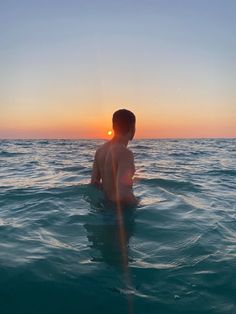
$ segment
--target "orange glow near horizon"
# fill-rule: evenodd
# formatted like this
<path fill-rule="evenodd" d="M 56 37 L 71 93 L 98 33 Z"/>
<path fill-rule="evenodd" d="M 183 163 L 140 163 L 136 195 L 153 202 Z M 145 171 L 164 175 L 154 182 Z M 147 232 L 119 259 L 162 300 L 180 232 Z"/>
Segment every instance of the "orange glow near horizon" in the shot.
<path fill-rule="evenodd" d="M 58 110 L 54 108 L 46 108 L 41 112 L 36 112 L 17 109 L 13 112 L 2 112 L 0 119 L 0 138 L 70 138 L 74 139 L 79 138 L 99 138 L 103 139 L 110 138 L 113 133 L 111 126 L 111 119 L 114 111 L 122 107 L 128 108 L 135 113 L 137 120 L 135 138 L 179 138 L 236 137 L 235 116 L 233 110 L 226 111 L 221 114 L 217 113 L 207 114 L 200 111 L 198 112 L 172 111 L 159 108 L 155 110 L 149 110 L 147 111 L 143 108 L 128 105 L 114 106 L 108 109 L 108 104 L 98 114 L 99 106 L 85 110 L 81 113 L 81 107 L 75 108 L 65 108 Z"/>
<path fill-rule="evenodd" d="M 81 129 L 75 127 L 61 128 L 50 128 L 41 126 L 43 127 L 31 128 L 20 128 L 22 127 L 14 128 L 0 128 L 0 138 L 2 139 L 7 138 L 11 139 L 30 138 L 32 139 L 37 138 L 53 138 L 84 139 L 89 138 L 94 139 L 99 139 L 111 138 L 112 133 L 105 131 L 104 128 L 88 127 Z M 154 127 L 138 129 L 136 130 L 135 139 L 150 138 L 236 138 L 236 132 L 232 126 L 224 126 L 224 125 L 213 127 L 207 126 L 206 125 L 204 129 L 201 125 L 199 127 L 195 126 L 191 128 L 186 128 L 179 126 L 172 127 L 166 126 Z"/>

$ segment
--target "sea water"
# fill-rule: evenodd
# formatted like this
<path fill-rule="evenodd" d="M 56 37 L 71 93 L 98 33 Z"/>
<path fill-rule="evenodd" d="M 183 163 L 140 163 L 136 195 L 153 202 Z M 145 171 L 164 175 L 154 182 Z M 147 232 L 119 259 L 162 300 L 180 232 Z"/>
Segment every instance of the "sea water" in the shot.
<path fill-rule="evenodd" d="M 135 155 L 136 175 L 134 182 L 134 192 L 141 202 L 134 208 L 118 210 L 104 199 L 103 194 L 89 185 L 93 156 L 96 148 L 105 141 L 98 140 L 0 140 L 0 314 L 26 314 L 133 313 L 142 314 L 195 313 L 236 314 L 236 139 L 161 140 L 133 140 L 129 146 Z"/>

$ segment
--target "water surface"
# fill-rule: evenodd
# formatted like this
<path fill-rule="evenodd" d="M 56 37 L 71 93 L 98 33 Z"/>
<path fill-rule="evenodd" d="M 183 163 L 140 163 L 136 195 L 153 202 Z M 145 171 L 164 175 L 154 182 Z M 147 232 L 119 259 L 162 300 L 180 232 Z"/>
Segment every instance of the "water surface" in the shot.
<path fill-rule="evenodd" d="M 140 199 L 140 204 L 135 208 L 128 208 L 119 216 L 114 208 L 105 202 L 102 194 L 88 184 L 90 176 L 94 151 L 103 141 L 87 140 L 0 140 L 0 304 L 1 314 L 108 313 L 156 313 L 160 314 L 177 313 L 211 313 L 232 314 L 236 312 L 236 139 L 216 139 L 198 140 L 134 140 L 129 147 L 134 151 L 136 167 L 135 193 Z"/>

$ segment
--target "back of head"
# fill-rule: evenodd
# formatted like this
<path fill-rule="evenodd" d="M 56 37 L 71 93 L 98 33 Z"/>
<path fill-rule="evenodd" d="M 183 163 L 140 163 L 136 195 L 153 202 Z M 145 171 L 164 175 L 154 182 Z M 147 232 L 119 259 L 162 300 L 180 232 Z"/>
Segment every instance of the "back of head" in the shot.
<path fill-rule="evenodd" d="M 127 134 L 130 130 L 134 129 L 136 120 L 135 116 L 131 111 L 124 109 L 120 109 L 115 112 L 112 119 L 114 132 L 117 134 L 123 135 Z"/>

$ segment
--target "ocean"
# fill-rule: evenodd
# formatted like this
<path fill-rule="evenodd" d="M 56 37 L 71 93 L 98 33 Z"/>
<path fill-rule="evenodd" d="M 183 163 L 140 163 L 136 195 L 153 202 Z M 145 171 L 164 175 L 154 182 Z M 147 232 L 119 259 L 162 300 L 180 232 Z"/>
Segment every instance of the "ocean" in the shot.
<path fill-rule="evenodd" d="M 102 193 L 89 185 L 93 156 L 96 149 L 104 140 L 0 140 L 0 314 L 91 314 L 95 313 L 126 314 L 186 314 L 236 314 L 236 139 L 147 139 L 133 141 L 128 145 L 135 155 L 136 173 L 134 181 L 134 192 L 140 201 L 138 206 L 119 211 L 105 200 Z"/>

